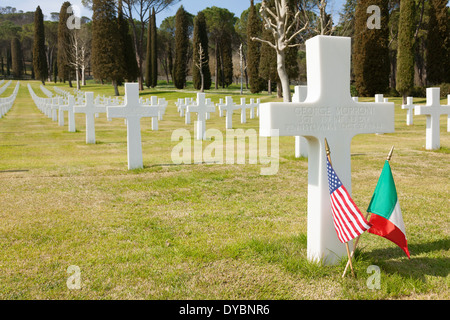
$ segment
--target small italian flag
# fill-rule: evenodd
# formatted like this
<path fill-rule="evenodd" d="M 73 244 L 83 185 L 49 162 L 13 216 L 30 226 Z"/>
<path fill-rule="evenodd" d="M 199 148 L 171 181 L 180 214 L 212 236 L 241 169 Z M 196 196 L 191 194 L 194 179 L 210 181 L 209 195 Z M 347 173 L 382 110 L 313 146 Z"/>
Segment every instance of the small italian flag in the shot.
<path fill-rule="evenodd" d="M 367 232 L 378 235 L 391 241 L 398 245 L 406 254 L 410 259 L 410 254 L 407 245 L 406 233 L 401 211 L 399 204 L 395 185 L 388 159 L 386 160 L 381 174 L 367 211 L 371 213 L 370 223 L 372 226 Z"/>

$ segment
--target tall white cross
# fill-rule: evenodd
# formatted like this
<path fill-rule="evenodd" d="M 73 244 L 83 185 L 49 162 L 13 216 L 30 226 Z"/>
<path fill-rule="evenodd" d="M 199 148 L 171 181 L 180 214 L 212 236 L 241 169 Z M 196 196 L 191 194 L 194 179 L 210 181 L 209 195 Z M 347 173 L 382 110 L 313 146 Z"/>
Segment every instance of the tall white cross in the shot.
<path fill-rule="evenodd" d="M 401 106 L 402 109 L 406 109 L 407 111 L 406 123 L 409 127 L 409 125 L 413 125 L 413 117 L 415 105 L 413 103 L 413 97 L 407 97 L 407 104 Z"/>
<path fill-rule="evenodd" d="M 127 125 L 127 144 L 128 166 L 128 170 L 143 168 L 143 161 L 141 137 L 141 132 L 140 119 L 144 117 L 158 117 L 158 107 L 152 106 L 144 106 L 139 101 L 139 85 L 136 83 L 125 83 L 125 91 L 124 106 L 107 106 L 107 119 L 118 118 L 125 118 Z"/>
<path fill-rule="evenodd" d="M 426 150 L 435 150 L 440 149 L 440 116 L 445 114 L 450 116 L 450 105 L 446 106 L 440 104 L 440 88 L 438 87 L 436 88 L 427 88 L 426 95 L 427 93 L 427 101 L 426 106 L 421 106 L 419 105 L 415 107 L 415 115 L 426 115 Z"/>
<path fill-rule="evenodd" d="M 86 122 L 86 143 L 91 144 L 95 144 L 95 113 L 106 113 L 106 106 L 99 106 L 94 103 L 94 92 L 85 92 L 85 103 L 83 106 L 79 105 L 74 106 L 74 113 L 80 113 L 85 114 Z"/>
<path fill-rule="evenodd" d="M 215 106 L 211 103 L 207 104 L 206 102 L 205 93 L 197 93 L 197 100 L 195 105 L 187 105 L 187 112 L 191 113 L 192 112 L 196 112 L 198 116 L 197 119 L 197 140 L 206 140 L 206 112 L 215 112 Z"/>
<path fill-rule="evenodd" d="M 279 136 L 304 136 L 308 142 L 308 208 L 307 253 L 308 259 L 315 261 L 322 260 L 326 263 L 336 263 L 341 257 L 346 256 L 346 247 L 338 239 L 333 225 L 327 176 L 326 155 L 324 140 L 326 138 L 330 147 L 333 167 L 347 189 L 351 194 L 351 168 L 350 147 L 352 138 L 360 133 L 394 132 L 394 103 L 357 103 L 352 100 L 350 94 L 350 73 L 351 39 L 343 37 L 317 36 L 306 41 L 308 88 L 308 96 L 304 103 L 265 103 L 260 105 L 260 135 L 265 136 L 272 136 L 272 130 L 278 130 Z"/>
<path fill-rule="evenodd" d="M 298 158 L 303 157 L 307 158 L 308 156 L 308 147 L 307 142 L 305 138 L 301 136 L 295 136 L 295 157 Z M 294 89 L 294 94 L 292 98 L 292 102 L 299 103 L 303 102 L 306 100 L 307 94 L 307 86 L 295 86 Z"/>
<path fill-rule="evenodd" d="M 60 105 L 59 110 L 59 117 L 63 119 L 62 122 L 64 126 L 64 111 L 67 111 L 68 115 L 68 132 L 76 132 L 76 128 L 74 112 L 75 99 L 73 95 L 68 95 L 67 100 L 67 105 Z M 61 119 L 60 122 L 61 124 Z"/>
<path fill-rule="evenodd" d="M 231 96 L 226 96 L 225 99 L 225 104 L 219 102 L 218 107 L 221 112 L 225 111 L 226 119 L 226 129 L 232 129 L 232 118 L 234 110 L 237 110 L 237 107 L 233 101 Z"/>

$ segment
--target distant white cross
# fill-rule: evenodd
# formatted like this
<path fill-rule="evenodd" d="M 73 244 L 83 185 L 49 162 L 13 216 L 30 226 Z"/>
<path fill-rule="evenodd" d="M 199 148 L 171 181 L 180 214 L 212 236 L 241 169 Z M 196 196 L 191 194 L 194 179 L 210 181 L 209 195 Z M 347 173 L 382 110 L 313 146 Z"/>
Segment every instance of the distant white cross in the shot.
<path fill-rule="evenodd" d="M 409 127 L 409 125 L 413 125 L 413 117 L 415 105 L 413 103 L 413 97 L 407 97 L 407 104 L 401 106 L 402 109 L 406 109 L 407 111 L 406 123 Z"/>
<path fill-rule="evenodd" d="M 440 149 L 440 116 L 445 114 L 446 115 L 450 115 L 450 105 L 440 105 L 440 88 L 438 87 L 436 88 L 427 88 L 426 94 L 427 96 L 427 101 L 425 106 L 419 105 L 415 107 L 415 115 L 426 115 L 426 150 L 435 150 Z"/>
<path fill-rule="evenodd" d="M 107 119 L 118 118 L 122 118 L 126 119 L 127 127 L 127 144 L 128 166 L 128 170 L 143 168 L 143 162 L 140 118 L 147 117 L 157 118 L 158 114 L 158 107 L 142 105 L 139 101 L 139 85 L 136 83 L 125 83 L 125 91 L 124 106 L 107 106 Z"/>
<path fill-rule="evenodd" d="M 67 98 L 67 105 L 60 105 L 59 110 L 60 124 L 61 122 L 63 126 L 64 124 L 64 111 L 67 111 L 68 115 L 68 132 L 76 132 L 76 128 L 74 112 L 75 99 L 74 96 L 70 95 Z M 62 121 L 61 119 L 62 116 Z"/>
<path fill-rule="evenodd" d="M 74 113 L 80 113 L 85 114 L 86 122 L 86 143 L 91 144 L 95 144 L 95 113 L 106 113 L 106 106 L 101 106 L 94 104 L 94 92 L 85 92 L 85 105 L 78 105 L 74 106 Z"/>
<path fill-rule="evenodd" d="M 232 129 L 232 119 L 234 110 L 235 110 L 239 109 L 233 101 L 231 96 L 226 96 L 225 99 L 225 104 L 218 103 L 219 110 L 222 112 L 225 111 L 226 121 L 226 129 Z"/>
<path fill-rule="evenodd" d="M 206 102 L 205 93 L 197 93 L 197 99 L 196 104 L 192 104 L 187 106 L 187 112 L 191 113 L 192 112 L 197 112 L 197 140 L 206 140 L 206 112 L 215 112 L 215 106 L 211 103 L 207 104 Z"/>
<path fill-rule="evenodd" d="M 350 150 L 351 140 L 355 135 L 365 133 L 394 132 L 394 103 L 362 103 L 354 102 L 350 95 L 350 72 L 351 38 L 328 36 L 317 36 L 306 41 L 307 61 L 308 93 L 307 98 L 304 103 L 265 103 L 260 105 L 260 135 L 265 136 L 271 136 L 274 129 L 281 136 L 305 136 L 308 142 L 308 208 L 307 255 L 310 260 L 322 260 L 326 263 L 336 263 L 346 255 L 346 246 L 340 242 L 334 229 L 327 177 L 326 156 L 324 139 L 328 139 L 334 169 L 351 195 L 351 171 Z"/>

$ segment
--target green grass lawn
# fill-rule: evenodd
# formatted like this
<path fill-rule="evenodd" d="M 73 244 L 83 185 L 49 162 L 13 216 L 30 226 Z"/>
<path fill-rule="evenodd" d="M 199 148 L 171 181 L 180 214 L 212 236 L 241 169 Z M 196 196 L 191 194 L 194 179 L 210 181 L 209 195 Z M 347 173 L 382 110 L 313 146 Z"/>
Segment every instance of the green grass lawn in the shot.
<path fill-rule="evenodd" d="M 178 142 L 171 142 L 173 129 L 187 128 L 193 136 L 194 125 L 185 125 L 174 104 L 176 98 L 195 97 L 195 90 L 177 91 L 168 86 L 145 90 L 141 96 L 157 95 L 170 101 L 164 119 L 159 124 L 159 131 L 152 131 L 150 118 L 141 120 L 144 169 L 127 171 L 126 127 L 122 119 L 107 120 L 104 114 L 96 119 L 96 145 L 86 145 L 83 115 L 76 115 L 77 133 L 69 133 L 39 112 L 25 86 L 30 82 L 37 95 L 44 96 L 37 82 L 23 81 L 15 104 L 0 124 L 0 299 L 449 299 L 450 133 L 446 132 L 446 117 L 441 117 L 441 150 L 425 151 L 425 116 L 414 116 L 414 126 L 406 126 L 406 111 L 400 109 L 401 98 L 389 99 L 395 103 L 395 133 L 380 135 L 370 134 L 356 136 L 352 142 L 352 187 L 354 200 L 363 211 L 367 208 L 387 154 L 393 144 L 395 149 L 391 164 L 405 223 L 411 257 L 410 261 L 399 248 L 387 240 L 367 233 L 362 236 L 354 265 L 358 278 L 340 278 L 346 261 L 336 266 L 322 266 L 306 260 L 307 159 L 294 159 L 294 137 L 280 137 L 280 165 L 278 175 L 260 176 L 261 164 L 230 165 L 222 164 L 173 165 L 170 152 Z M 81 290 L 68 290 L 66 283 L 70 275 L 66 269 L 72 265 L 79 266 L 81 273 Z M 381 289 L 369 289 L 366 284 L 370 264 L 381 269 Z M 211 90 L 206 96 L 215 102 L 229 94 L 239 101 L 239 87 L 228 90 Z M 81 89 L 112 96 L 112 86 L 90 83 Z M 234 128 L 258 129 L 260 120 L 254 119 L 241 126 L 238 112 L 233 117 Z M 224 132 L 225 120 L 216 113 L 207 122 L 207 128 L 216 128 Z M 260 97 L 262 102 L 279 101 L 275 96 L 245 94 L 245 98 Z M 16 84 L 14 80 L 3 96 L 10 96 Z M 415 103 L 424 103 L 426 99 L 415 99 Z M 53 83 L 48 83 L 47 88 L 53 91 Z M 67 85 L 56 84 L 70 91 Z"/>

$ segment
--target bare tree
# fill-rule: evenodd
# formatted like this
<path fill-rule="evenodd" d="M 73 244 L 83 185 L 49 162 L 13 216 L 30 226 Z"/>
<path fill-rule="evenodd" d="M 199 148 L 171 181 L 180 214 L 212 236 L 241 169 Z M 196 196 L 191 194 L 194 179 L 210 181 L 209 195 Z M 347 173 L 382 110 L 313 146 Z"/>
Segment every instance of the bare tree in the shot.
<path fill-rule="evenodd" d="M 77 88 L 80 91 L 80 72 L 81 74 L 81 81 L 83 85 L 86 85 L 85 78 L 85 71 L 87 67 L 89 60 L 90 36 L 88 30 L 83 25 L 83 28 L 79 30 L 77 29 L 73 29 L 70 34 L 70 48 L 68 51 L 69 57 L 69 64 L 74 68 L 76 76 Z"/>
<path fill-rule="evenodd" d="M 331 35 L 335 31 L 335 27 L 333 27 L 333 23 L 331 15 L 326 12 L 326 8 L 329 0 L 298 0 L 297 3 L 297 7 L 300 12 L 303 12 L 302 20 L 309 22 L 310 29 L 313 33 L 321 35 Z M 316 23 L 315 23 L 311 20 L 316 20 Z"/>
<path fill-rule="evenodd" d="M 194 63 L 196 64 L 195 65 L 199 70 L 201 78 L 201 92 L 204 92 L 204 77 L 203 68 L 208 62 L 207 58 L 206 60 L 205 52 L 203 48 L 201 43 L 199 43 L 198 57 L 198 61 Z"/>
<path fill-rule="evenodd" d="M 284 102 L 291 102 L 291 95 L 289 83 L 289 77 L 285 65 L 286 48 L 295 47 L 302 45 L 298 43 L 294 43 L 295 38 L 302 32 L 306 30 L 309 23 L 305 22 L 304 26 L 296 31 L 292 32 L 293 28 L 297 26 L 299 20 L 300 12 L 298 9 L 294 16 L 288 5 L 288 0 L 275 0 L 275 13 L 268 6 L 267 0 L 263 0 L 260 10 L 261 15 L 263 19 L 264 27 L 272 33 L 274 42 L 256 37 L 251 38 L 252 41 L 259 41 L 267 44 L 276 51 L 277 57 L 277 71 L 282 85 L 283 97 Z M 291 17 L 293 17 L 292 21 L 289 23 Z"/>

